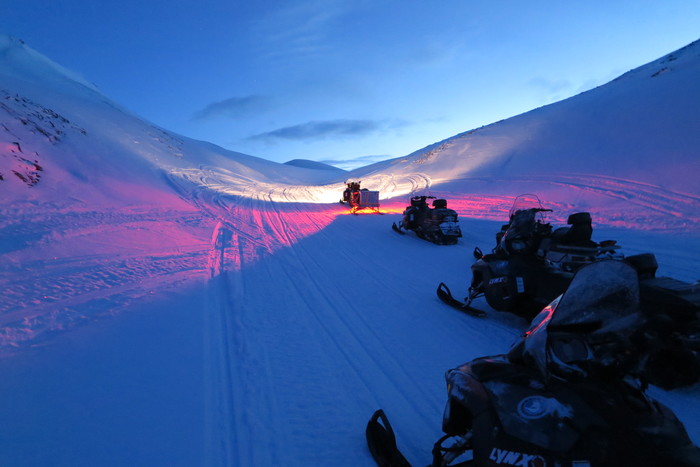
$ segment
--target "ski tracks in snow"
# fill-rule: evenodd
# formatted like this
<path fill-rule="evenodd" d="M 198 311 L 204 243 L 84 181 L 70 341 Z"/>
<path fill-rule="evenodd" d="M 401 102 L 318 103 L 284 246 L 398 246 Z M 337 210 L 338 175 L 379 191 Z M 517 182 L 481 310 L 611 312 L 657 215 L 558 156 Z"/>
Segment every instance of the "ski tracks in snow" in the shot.
<path fill-rule="evenodd" d="M 594 222 L 601 225 L 628 227 L 644 230 L 652 229 L 685 232 L 696 230 L 700 223 L 700 218 L 697 214 L 700 197 L 692 194 L 678 192 L 656 185 L 632 180 L 593 174 L 545 174 L 540 176 L 530 175 L 521 177 L 493 178 L 484 179 L 476 177 L 463 180 L 479 183 L 500 183 L 506 191 L 524 188 L 528 191 L 539 195 L 545 207 L 555 206 L 570 209 L 574 212 L 582 210 L 580 206 L 571 204 L 564 206 L 559 200 L 562 196 L 566 199 L 579 199 L 595 203 L 584 207 L 595 212 Z M 516 195 L 520 193 L 510 193 Z"/>
<path fill-rule="evenodd" d="M 412 429 L 414 437 L 424 436 L 427 426 L 438 430 L 443 401 L 441 378 L 429 381 L 417 377 L 403 357 L 413 354 L 419 366 L 437 363 L 421 361 L 420 349 L 393 335 L 397 329 L 416 333 L 415 323 L 405 321 L 404 311 L 413 298 L 401 296 L 401 286 L 391 287 L 392 272 L 383 255 L 374 259 L 365 252 L 358 254 L 358 249 L 369 248 L 366 234 L 357 236 L 338 226 L 354 227 L 371 219 L 349 215 L 330 206 L 273 203 L 235 198 L 217 198 L 216 209 L 228 210 L 235 223 L 222 220 L 212 237 L 210 296 L 205 327 L 208 443 L 207 449 L 209 465 L 361 465 L 366 451 L 361 452 L 363 427 L 371 411 L 390 402 L 423 422 Z M 377 309 L 377 286 L 384 283 L 382 303 L 396 303 L 393 307 Z M 335 459 L 341 452 L 354 452 L 350 460 Z M 325 437 L 330 431 L 342 436 Z M 387 226 L 386 231 L 393 241 L 393 234 Z"/>

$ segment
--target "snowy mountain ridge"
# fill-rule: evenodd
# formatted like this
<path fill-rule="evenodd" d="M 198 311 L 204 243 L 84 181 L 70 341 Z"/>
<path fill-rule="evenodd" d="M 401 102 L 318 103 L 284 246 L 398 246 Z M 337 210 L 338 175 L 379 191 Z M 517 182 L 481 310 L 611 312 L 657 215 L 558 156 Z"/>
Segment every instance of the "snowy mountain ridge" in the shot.
<path fill-rule="evenodd" d="M 42 182 L 35 184 L 31 197 L 55 198 L 55 192 L 67 190 L 84 202 L 93 195 L 77 195 L 94 191 L 94 197 L 106 196 L 116 203 L 124 193 L 120 190 L 116 194 L 109 188 L 116 184 L 145 183 L 169 192 L 171 188 L 164 175 L 180 170 L 197 170 L 197 176 L 207 172 L 199 167 L 223 168 L 226 176 L 235 173 L 241 183 L 277 181 L 284 183 L 299 183 L 312 173 L 312 178 L 329 178 L 322 171 L 284 165 L 224 149 L 208 143 L 196 141 L 169 132 L 139 118 L 102 95 L 96 88 L 27 46 L 20 40 L 0 35 L 0 87 L 2 94 L 0 140 L 8 149 L 0 155 L 0 172 L 3 176 L 6 195 L 21 199 L 28 194 L 10 174 L 23 171 L 21 159 L 36 159 L 44 170 Z M 79 128 L 79 136 L 62 127 L 69 124 Z M 137 195 L 133 189 L 129 196 Z"/>
<path fill-rule="evenodd" d="M 71 87 L 76 88 L 75 84 L 94 92 L 94 93 L 101 94 L 95 85 L 89 82 L 79 75 L 58 64 L 26 45 L 23 40 L 0 33 L 0 55 L 5 66 L 3 68 L 4 73 L 10 74 L 23 80 L 33 82 L 43 87 L 54 86 L 64 92 Z M 76 96 L 85 95 L 85 90 L 75 92 Z"/>
<path fill-rule="evenodd" d="M 435 182 L 463 177 L 477 179 L 493 176 L 519 178 L 533 174 L 541 175 L 566 173 L 596 174 L 646 182 L 692 195 L 700 194 L 698 184 L 687 174 L 700 172 L 700 156 L 696 149 L 700 144 L 700 88 L 696 85 L 700 70 L 700 40 L 656 60 L 630 71 L 606 84 L 572 97 L 493 124 L 459 134 L 403 157 L 362 168 L 357 172 L 378 171 L 398 172 L 418 167 L 432 174 Z"/>
<path fill-rule="evenodd" d="M 695 148 L 699 146 L 700 93 L 694 79 L 700 72 L 698 41 L 657 60 L 626 73 L 610 83 L 570 98 L 491 125 L 465 132 L 417 151 L 404 157 L 378 163 L 343 174 L 333 170 L 321 171 L 297 164 L 278 164 L 178 136 L 132 116 L 100 94 L 100 106 L 71 105 L 77 87 L 89 89 L 83 96 L 90 102 L 95 89 L 83 80 L 72 81 L 73 75 L 18 41 L 6 36 L 2 39 L 4 67 L 3 88 L 21 98 L 32 99 L 88 131 L 91 122 L 100 122 L 90 134 L 99 141 L 117 140 L 113 160 L 131 154 L 135 159 L 126 165 L 147 165 L 141 171 L 164 171 L 171 177 L 228 194 L 258 197 L 280 201 L 333 202 L 346 177 L 363 178 L 366 187 L 379 190 L 385 199 L 423 190 L 440 189 L 440 185 L 456 180 L 466 184 L 463 191 L 477 190 L 481 180 L 500 178 L 507 189 L 511 183 L 521 190 L 524 183 L 537 186 L 530 190 L 547 194 L 551 190 L 550 175 L 556 179 L 563 173 L 581 175 L 571 184 L 602 186 L 633 180 L 676 193 L 696 199 L 700 191 L 690 174 L 700 169 L 700 161 Z M 42 92 L 25 84 L 45 75 L 50 77 L 52 93 Z M 96 152 L 82 143 L 66 150 L 71 153 Z M 102 164 L 83 155 L 84 163 L 94 167 Z M 118 171 L 123 178 L 135 171 L 119 167 Z M 9 78 L 22 75 L 20 82 Z M 6 160 L 4 173 L 10 172 Z M 78 86 L 67 86 L 74 81 Z"/>

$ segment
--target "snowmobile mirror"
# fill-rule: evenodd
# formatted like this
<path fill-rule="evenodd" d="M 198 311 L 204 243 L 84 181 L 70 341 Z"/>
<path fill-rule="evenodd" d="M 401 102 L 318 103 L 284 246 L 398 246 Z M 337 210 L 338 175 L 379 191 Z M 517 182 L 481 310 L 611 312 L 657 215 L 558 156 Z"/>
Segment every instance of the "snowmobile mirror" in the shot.
<path fill-rule="evenodd" d="M 477 260 L 479 260 L 483 258 L 483 254 L 479 247 L 475 247 L 474 251 L 473 252 L 474 258 Z"/>

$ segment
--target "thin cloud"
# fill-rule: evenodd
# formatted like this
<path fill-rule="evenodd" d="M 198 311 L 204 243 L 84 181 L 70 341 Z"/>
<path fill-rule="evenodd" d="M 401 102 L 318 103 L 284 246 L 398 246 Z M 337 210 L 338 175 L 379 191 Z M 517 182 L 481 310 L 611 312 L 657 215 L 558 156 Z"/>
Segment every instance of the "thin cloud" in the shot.
<path fill-rule="evenodd" d="M 300 2 L 277 9 L 273 9 L 261 28 L 264 33 L 261 42 L 267 45 L 267 53 L 273 56 L 277 55 L 312 56 L 320 52 L 329 50 L 328 41 L 328 34 L 332 29 L 334 23 L 340 20 L 349 8 L 342 0 L 310 0 L 305 2 Z"/>
<path fill-rule="evenodd" d="M 352 170 L 358 168 L 367 166 L 377 162 L 385 161 L 393 158 L 396 156 L 386 155 L 365 155 L 347 159 L 330 159 L 317 161 L 325 164 L 330 165 L 346 170 Z"/>
<path fill-rule="evenodd" d="M 258 95 L 252 95 L 241 97 L 234 97 L 211 103 L 195 113 L 192 118 L 195 120 L 202 120 L 222 117 L 229 118 L 239 118 L 264 109 L 269 107 L 269 99 Z"/>
<path fill-rule="evenodd" d="M 570 95 L 573 85 L 568 79 L 560 79 L 554 80 L 543 77 L 537 77 L 530 80 L 528 84 L 536 90 L 541 97 L 552 102 L 559 100 L 565 95 Z"/>
<path fill-rule="evenodd" d="M 321 121 L 313 121 L 297 125 L 290 126 L 254 135 L 248 138 L 249 140 L 269 142 L 273 142 L 279 140 L 292 140 L 297 141 L 320 140 L 330 138 L 336 138 L 357 137 L 366 135 L 381 129 L 383 125 L 377 121 L 369 120 L 362 120 L 340 119 L 339 120 Z"/>

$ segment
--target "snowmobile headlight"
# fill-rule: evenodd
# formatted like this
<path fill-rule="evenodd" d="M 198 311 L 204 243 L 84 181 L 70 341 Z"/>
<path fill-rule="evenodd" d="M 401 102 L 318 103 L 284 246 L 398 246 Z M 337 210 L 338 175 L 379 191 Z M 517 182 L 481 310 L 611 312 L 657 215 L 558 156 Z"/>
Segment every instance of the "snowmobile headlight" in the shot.
<path fill-rule="evenodd" d="M 588 374 L 588 362 L 594 359 L 593 353 L 589 347 L 583 339 L 572 336 L 550 336 L 550 341 L 548 347 L 548 366 L 553 373 L 561 377 L 584 376 Z"/>

